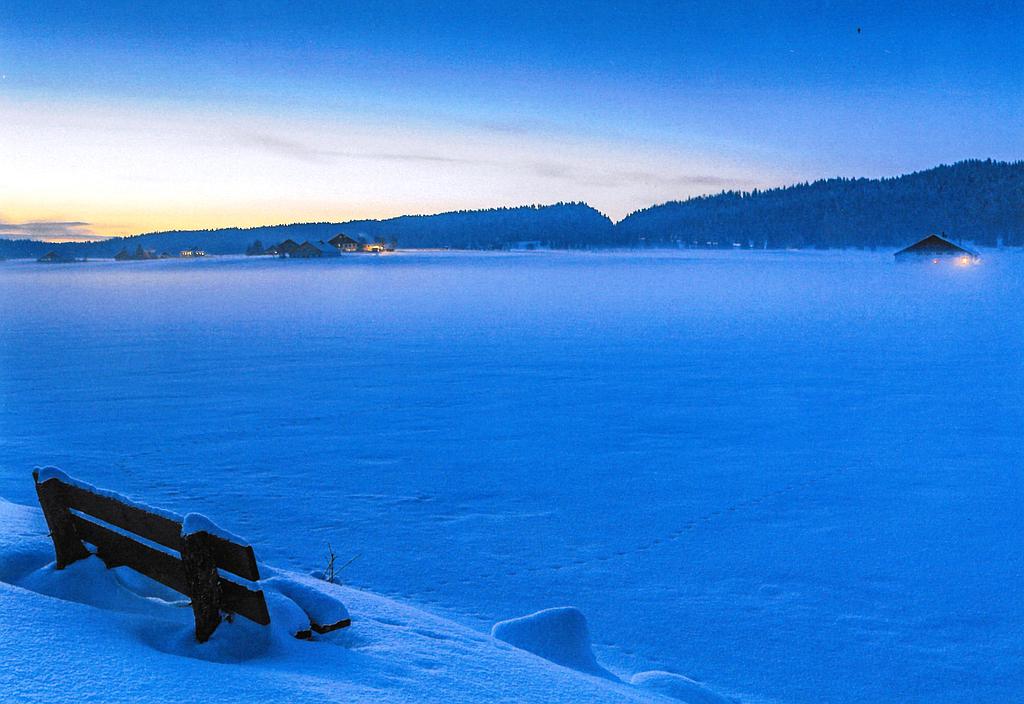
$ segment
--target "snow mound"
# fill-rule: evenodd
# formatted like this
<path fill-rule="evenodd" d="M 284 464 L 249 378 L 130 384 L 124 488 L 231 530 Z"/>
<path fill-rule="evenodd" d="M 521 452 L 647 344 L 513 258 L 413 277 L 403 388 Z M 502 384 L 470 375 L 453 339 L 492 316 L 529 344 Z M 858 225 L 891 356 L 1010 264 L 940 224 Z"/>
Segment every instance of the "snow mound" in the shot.
<path fill-rule="evenodd" d="M 158 621 L 151 612 L 148 618 L 138 620 L 129 630 L 132 649 L 138 649 L 138 645 L 146 646 L 155 651 L 180 658 L 227 664 L 242 664 L 268 657 L 274 649 L 280 649 L 282 641 L 292 637 L 272 622 L 271 627 L 264 627 L 239 617 L 221 623 L 207 642 L 199 643 L 195 640 L 191 609 L 186 604 L 179 622 L 172 623 L 166 614 Z M 281 611 L 268 602 L 272 620 L 279 616 Z"/>
<path fill-rule="evenodd" d="M 68 475 L 58 468 L 53 466 L 48 466 L 44 467 L 36 467 L 35 471 L 37 472 L 39 483 L 43 483 L 51 479 L 55 479 L 67 483 L 72 483 L 72 481 Z"/>
<path fill-rule="evenodd" d="M 220 527 L 210 519 L 204 515 L 199 513 L 188 513 L 182 521 L 182 536 L 203 532 L 213 536 L 218 537 L 226 541 L 231 542 L 245 546 L 249 544 L 249 541 L 234 534 Z"/>
<path fill-rule="evenodd" d="M 57 703 L 91 701 L 143 704 L 171 701 L 214 701 L 377 702 L 381 704 L 405 704 L 409 702 L 567 704 L 581 700 L 595 704 L 647 703 L 660 700 L 658 695 L 616 680 L 594 677 L 553 665 L 458 624 L 391 599 L 266 565 L 267 579 L 262 581 L 272 622 L 268 628 L 239 617 L 221 623 L 207 643 L 195 642 L 193 616 L 187 600 L 128 568 L 108 569 L 94 556 L 56 571 L 45 522 L 38 508 L 16 505 L 0 499 L 0 678 L 0 701 Z M 309 619 L 328 621 L 347 614 L 346 603 L 358 617 L 351 627 L 301 641 L 293 637 L 293 629 L 308 628 Z M 584 637 L 583 645 L 591 666 L 596 667 Z"/>
<path fill-rule="evenodd" d="M 580 671 L 611 679 L 617 679 L 598 664 L 592 650 L 588 625 L 584 614 L 576 607 L 558 607 L 544 610 L 525 616 L 499 622 L 493 626 L 491 633 L 492 637 L 557 664 Z"/>
<path fill-rule="evenodd" d="M 286 576 L 275 576 L 260 582 L 265 592 L 275 591 L 295 604 L 304 613 L 305 621 L 298 630 L 308 630 L 311 625 L 328 626 L 350 619 L 349 612 L 340 599 L 341 589 L 336 585 L 324 581 L 301 577 L 295 574 Z"/>
<path fill-rule="evenodd" d="M 678 674 L 662 671 L 648 671 L 635 674 L 629 682 L 638 687 L 691 704 L 733 704 L 735 700 L 719 695 L 698 682 Z"/>
<path fill-rule="evenodd" d="M 96 555 L 74 562 L 62 570 L 57 570 L 53 562 L 38 568 L 20 579 L 12 581 L 22 587 L 34 592 L 66 601 L 75 602 L 107 610 L 131 613 L 150 613 L 157 607 L 165 604 L 173 606 L 178 604 L 160 598 L 151 587 L 162 588 L 162 586 L 127 568 L 109 569 Z M 187 605 L 187 601 L 179 598 L 174 601 Z"/>

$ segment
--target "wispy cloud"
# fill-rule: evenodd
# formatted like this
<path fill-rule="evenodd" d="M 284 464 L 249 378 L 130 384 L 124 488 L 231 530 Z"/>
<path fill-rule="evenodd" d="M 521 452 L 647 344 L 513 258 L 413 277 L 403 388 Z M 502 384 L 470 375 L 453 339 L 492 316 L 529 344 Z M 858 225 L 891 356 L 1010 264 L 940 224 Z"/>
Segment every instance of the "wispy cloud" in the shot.
<path fill-rule="evenodd" d="M 333 160 L 337 156 L 333 151 L 313 147 L 298 141 L 263 134 L 245 135 L 242 141 L 250 146 L 275 155 L 312 163 L 320 163 Z"/>
<path fill-rule="evenodd" d="M 550 161 L 538 161 L 526 165 L 537 175 L 546 178 L 568 181 L 586 186 L 613 187 L 641 185 L 662 188 L 679 188 L 688 191 L 713 188 L 730 189 L 741 189 L 750 187 L 754 184 L 748 180 L 705 174 L 662 173 L 651 170 L 619 169 L 613 168 L 601 170 L 577 167 L 569 164 Z"/>
<path fill-rule="evenodd" d="M 33 239 L 47 241 L 64 241 L 73 240 L 82 241 L 107 239 L 107 235 L 97 234 L 92 230 L 91 223 L 78 221 L 32 221 L 34 222 L 16 223 L 0 222 L 0 238 L 15 239 Z"/>
<path fill-rule="evenodd" d="M 277 155 L 311 163 L 326 163 L 343 159 L 377 160 L 386 161 L 452 163 L 474 164 L 483 162 L 476 160 L 435 154 L 416 152 L 394 152 L 342 150 L 322 148 L 299 141 L 266 134 L 245 135 L 243 141 L 253 147 Z"/>
<path fill-rule="evenodd" d="M 327 163 L 345 159 L 376 161 L 409 162 L 470 165 L 494 167 L 509 171 L 528 171 L 542 178 L 566 181 L 585 186 L 608 187 L 642 185 L 664 188 L 679 188 L 687 191 L 720 188 L 724 189 L 749 187 L 751 183 L 745 180 L 706 174 L 661 173 L 653 170 L 637 170 L 610 168 L 606 170 L 584 168 L 567 162 L 551 160 L 469 158 L 422 152 L 391 152 L 368 150 L 342 150 L 320 147 L 301 141 L 263 133 L 245 135 L 243 141 L 253 147 L 280 156 L 310 163 Z"/>

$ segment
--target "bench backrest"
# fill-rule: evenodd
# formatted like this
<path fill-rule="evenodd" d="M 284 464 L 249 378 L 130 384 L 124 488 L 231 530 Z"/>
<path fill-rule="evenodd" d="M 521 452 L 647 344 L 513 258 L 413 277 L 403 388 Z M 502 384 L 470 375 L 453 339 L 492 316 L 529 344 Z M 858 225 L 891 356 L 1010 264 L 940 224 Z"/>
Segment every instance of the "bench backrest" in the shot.
<path fill-rule="evenodd" d="M 209 597 L 199 593 L 194 572 L 198 553 L 199 563 L 206 565 L 219 589 L 210 608 L 236 613 L 262 625 L 268 625 L 270 621 L 263 591 L 245 586 L 218 573 L 223 571 L 253 582 L 261 579 L 252 546 L 204 531 L 188 536 L 183 535 L 182 520 L 175 515 L 138 505 L 123 497 L 71 479 L 58 470 L 48 468 L 41 473 L 33 472 L 38 496 L 54 542 L 58 569 L 91 554 L 82 543 L 94 545 L 98 555 L 108 567 L 126 566 L 192 599 L 194 608 L 197 601 Z M 205 640 L 199 633 L 199 614 L 197 610 L 197 638 Z"/>

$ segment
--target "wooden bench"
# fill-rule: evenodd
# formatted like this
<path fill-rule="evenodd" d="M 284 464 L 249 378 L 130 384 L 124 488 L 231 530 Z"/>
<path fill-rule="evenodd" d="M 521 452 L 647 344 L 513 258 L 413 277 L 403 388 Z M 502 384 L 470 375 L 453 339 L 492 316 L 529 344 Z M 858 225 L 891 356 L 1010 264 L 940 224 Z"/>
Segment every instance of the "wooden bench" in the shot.
<path fill-rule="evenodd" d="M 270 619 L 263 591 L 257 585 L 247 586 L 221 575 L 220 570 L 256 583 L 260 577 L 252 546 L 229 537 L 211 525 L 207 530 L 183 530 L 183 520 L 173 514 L 133 503 L 124 497 L 73 480 L 55 468 L 33 471 L 36 491 L 54 544 L 57 570 L 93 554 L 85 546 L 90 543 L 108 568 L 126 566 L 188 597 L 194 613 L 196 640 L 206 642 L 221 622 L 222 612 L 240 615 L 260 625 L 269 625 Z M 345 623 L 324 627 L 312 626 L 317 632 L 349 625 Z M 308 637 L 304 631 L 298 637 Z"/>

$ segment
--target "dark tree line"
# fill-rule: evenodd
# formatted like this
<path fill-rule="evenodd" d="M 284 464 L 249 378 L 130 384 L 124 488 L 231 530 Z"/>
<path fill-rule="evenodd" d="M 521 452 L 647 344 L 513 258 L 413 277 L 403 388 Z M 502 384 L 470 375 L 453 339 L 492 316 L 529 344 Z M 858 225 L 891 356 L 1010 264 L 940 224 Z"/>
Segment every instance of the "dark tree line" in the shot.
<path fill-rule="evenodd" d="M 934 232 L 987 247 L 1000 243 L 1010 246 L 1024 246 L 1024 162 L 1002 162 L 971 160 L 894 178 L 874 179 L 830 179 L 763 191 L 729 192 L 651 207 L 632 214 L 616 225 L 625 242 L 631 245 L 717 246 L 746 246 L 776 248 L 857 248 L 895 247 Z"/>
<path fill-rule="evenodd" d="M 363 221 L 346 224 L 344 230 L 350 236 L 360 236 L 373 240 L 380 238 L 397 238 L 403 247 L 443 247 L 477 249 L 500 249 L 517 242 L 536 241 L 551 248 L 605 247 L 619 244 L 615 227 L 608 217 L 584 203 L 558 203 L 550 206 L 527 206 L 469 211 L 457 211 L 435 215 L 405 216 L 383 221 Z"/>
<path fill-rule="evenodd" d="M 585 203 L 563 203 L 397 217 L 386 220 L 305 223 L 244 228 L 161 232 L 88 243 L 53 243 L 0 239 L 0 257 L 37 257 L 52 250 L 69 257 L 108 258 L 123 248 L 141 247 L 160 252 L 199 247 L 212 254 L 243 254 L 256 238 L 265 242 L 327 240 L 339 232 L 367 241 L 398 241 L 404 247 L 435 247 L 498 249 L 529 240 L 551 248 L 588 248 L 648 246 L 814 248 L 865 248 L 901 246 L 933 232 L 978 245 L 1024 246 L 1024 162 L 1001 162 L 972 160 L 897 177 L 873 180 L 836 178 L 763 191 L 729 192 L 650 207 L 636 212 L 617 224 Z"/>

